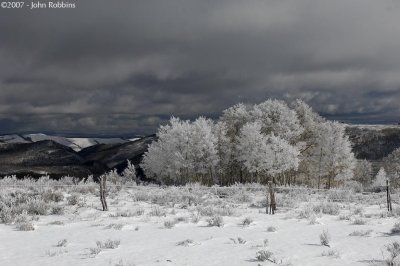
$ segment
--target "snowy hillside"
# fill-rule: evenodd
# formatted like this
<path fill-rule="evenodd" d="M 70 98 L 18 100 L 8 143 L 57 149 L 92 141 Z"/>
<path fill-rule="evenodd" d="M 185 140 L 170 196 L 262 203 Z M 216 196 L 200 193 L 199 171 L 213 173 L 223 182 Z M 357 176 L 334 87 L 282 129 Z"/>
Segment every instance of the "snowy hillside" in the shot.
<path fill-rule="evenodd" d="M 394 150 L 400 146 L 400 125 L 346 125 L 346 133 L 352 143 L 353 152 L 358 159 L 366 159 L 372 161 L 378 161 L 382 159 L 389 154 Z"/>
<path fill-rule="evenodd" d="M 20 135 L 16 134 L 6 135 L 0 136 L 0 143 L 30 143 L 47 140 L 51 140 L 60 144 L 71 148 L 76 151 L 79 151 L 83 149 L 94 145 L 101 144 L 119 144 L 128 142 L 133 141 L 140 138 L 126 138 L 128 139 L 122 138 L 72 138 L 57 136 L 48 135 L 40 133 L 36 134 L 32 134 Z"/>
<path fill-rule="evenodd" d="M 0 144 L 3 143 L 28 143 L 32 141 L 30 141 L 25 139 L 21 136 L 16 134 L 11 134 L 13 135 L 4 135 L 0 136 Z"/>

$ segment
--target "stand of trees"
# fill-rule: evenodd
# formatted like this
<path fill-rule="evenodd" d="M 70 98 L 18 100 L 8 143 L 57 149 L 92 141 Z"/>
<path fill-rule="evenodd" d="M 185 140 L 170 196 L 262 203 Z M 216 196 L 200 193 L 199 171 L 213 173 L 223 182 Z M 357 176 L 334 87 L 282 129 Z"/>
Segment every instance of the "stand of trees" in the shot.
<path fill-rule="evenodd" d="M 295 183 L 318 187 L 323 186 L 329 188 L 344 180 L 352 178 L 355 161 L 348 138 L 344 132 L 344 126 L 339 123 L 325 120 L 312 110 L 307 104 L 299 99 L 290 105 L 282 101 L 270 99 L 259 104 L 253 105 L 238 104 L 223 111 L 222 116 L 216 121 L 200 117 L 193 122 L 172 117 L 168 124 L 159 128 L 158 133 L 158 141 L 151 144 L 143 159 L 142 166 L 147 176 L 152 177 L 166 184 L 184 184 L 188 182 L 201 182 L 207 184 L 214 184 L 227 185 L 237 182 L 258 182 L 265 183 L 269 181 L 279 184 L 289 185 Z"/>
<path fill-rule="evenodd" d="M 385 169 L 389 179 L 392 187 L 400 187 L 400 148 L 397 148 L 390 154 L 385 158 L 383 159 L 384 163 L 384 169 Z"/>

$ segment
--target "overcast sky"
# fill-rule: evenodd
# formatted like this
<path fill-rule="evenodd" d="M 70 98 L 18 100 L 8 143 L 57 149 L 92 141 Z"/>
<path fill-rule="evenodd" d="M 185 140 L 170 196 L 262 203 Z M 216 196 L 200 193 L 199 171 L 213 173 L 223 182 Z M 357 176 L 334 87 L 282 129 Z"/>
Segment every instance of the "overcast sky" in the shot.
<path fill-rule="evenodd" d="M 76 9 L 54 10 L 18 10 L 0 9 L 0 133 L 19 132 L 41 132 L 91 134 L 146 134 L 155 132 L 158 125 L 173 115 L 186 118 L 193 118 L 199 116 L 218 117 L 223 109 L 239 102 L 256 103 L 268 98 L 291 100 L 301 97 L 322 115 L 340 120 L 360 123 L 400 123 L 400 2 L 396 0 L 337 0 L 333 1 L 309 0 L 278 1 L 190 0 L 131 1 L 76 0 Z"/>

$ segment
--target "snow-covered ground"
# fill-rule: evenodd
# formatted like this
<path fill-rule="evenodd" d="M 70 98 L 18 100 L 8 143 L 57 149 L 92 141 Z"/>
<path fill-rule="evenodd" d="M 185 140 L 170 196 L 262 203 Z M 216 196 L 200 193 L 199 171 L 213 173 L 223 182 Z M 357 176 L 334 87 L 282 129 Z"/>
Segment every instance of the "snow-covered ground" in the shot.
<path fill-rule="evenodd" d="M 44 215 L 33 221 L 34 231 L 18 231 L 15 224 L 0 224 L 0 265 L 207 265 L 370 265 L 374 261 L 384 260 L 389 257 L 385 246 L 400 240 L 400 236 L 390 232 L 398 220 L 399 206 L 394 204 L 394 214 L 388 216 L 385 207 L 385 194 L 364 195 L 344 191 L 317 192 L 305 189 L 293 189 L 281 190 L 277 195 L 278 210 L 275 215 L 265 214 L 265 189 L 258 185 L 223 188 L 209 188 L 195 185 L 184 187 L 153 187 L 145 186 L 116 188 L 112 186 L 108 196 L 109 212 L 102 212 L 96 184 L 88 185 L 92 193 L 77 193 L 86 189 L 77 187 L 56 189 L 49 186 L 44 190 L 61 192 L 64 198 L 56 204 L 64 209 L 64 215 Z M 3 196 L 13 190 L 44 192 L 43 188 L 7 188 L 3 186 Z M 257 260 L 258 251 L 273 252 L 268 261 Z M 320 236 L 323 231 L 328 231 L 330 248 L 321 244 Z M 220 226 L 210 226 L 212 220 L 222 219 Z M 392 197 L 398 199 L 397 194 Z"/>

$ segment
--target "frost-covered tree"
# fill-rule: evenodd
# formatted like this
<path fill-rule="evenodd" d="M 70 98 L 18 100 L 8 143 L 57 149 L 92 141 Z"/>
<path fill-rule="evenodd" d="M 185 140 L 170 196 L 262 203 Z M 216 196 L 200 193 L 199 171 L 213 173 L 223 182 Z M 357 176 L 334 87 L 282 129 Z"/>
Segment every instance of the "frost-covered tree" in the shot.
<path fill-rule="evenodd" d="M 214 127 L 214 134 L 216 138 L 216 148 L 218 159 L 219 157 L 218 163 L 216 166 L 216 172 L 219 178 L 219 181 L 224 184 L 230 176 L 229 174 L 231 165 L 230 164 L 233 157 L 233 146 L 228 136 L 227 126 L 225 122 L 219 121 Z"/>
<path fill-rule="evenodd" d="M 245 124 L 242 129 L 238 138 L 238 149 L 240 152 L 238 159 L 243 163 L 248 172 L 255 174 L 259 178 L 267 178 L 274 177 L 286 171 L 293 169 L 297 169 L 299 162 L 299 151 L 287 141 L 272 133 L 268 135 L 263 134 L 261 124 L 257 122 Z"/>
<path fill-rule="evenodd" d="M 383 167 L 381 167 L 377 174 L 373 183 L 373 187 L 382 187 L 386 186 L 387 175 L 386 172 Z"/>
<path fill-rule="evenodd" d="M 134 164 L 129 160 L 127 160 L 127 166 L 122 173 L 123 180 L 126 182 L 128 182 L 133 181 L 137 183 L 136 169 L 135 168 Z"/>
<path fill-rule="evenodd" d="M 227 183 L 233 183 L 242 179 L 243 177 L 242 166 L 237 159 L 239 152 L 237 149 L 237 138 L 244 124 L 252 121 L 251 114 L 251 106 L 240 103 L 224 110 L 219 122 L 223 123 L 227 142 L 224 142 L 224 145 L 227 150 L 229 150 L 229 156 L 226 162 L 226 169 L 225 176 L 227 177 L 225 181 Z M 235 179 L 239 177 L 239 180 Z"/>
<path fill-rule="evenodd" d="M 327 188 L 330 188 L 333 180 L 337 177 L 341 179 L 352 179 L 352 171 L 355 165 L 355 159 L 351 149 L 351 145 L 347 135 L 345 135 L 345 127 L 341 123 L 328 121 L 319 125 L 319 138 L 315 149 L 320 151 L 319 158 L 320 156 L 319 165 L 320 163 L 319 172 L 320 170 L 319 176 L 327 176 Z"/>
<path fill-rule="evenodd" d="M 298 176 L 302 177 L 304 182 L 308 184 L 313 184 L 320 177 L 321 171 L 321 164 L 322 146 L 317 143 L 322 139 L 320 125 L 326 120 L 313 111 L 311 107 L 301 100 L 297 100 L 291 104 L 297 115 L 299 122 L 303 129 L 302 133 L 299 137 L 298 141 L 296 144 L 300 151 L 300 157 L 301 161 L 297 172 L 293 173 L 295 177 Z"/>
<path fill-rule="evenodd" d="M 248 172 L 252 174 L 265 173 L 268 169 L 268 163 L 271 158 L 272 154 L 272 150 L 268 146 L 267 137 L 261 133 L 261 124 L 254 122 L 252 123 L 248 123 L 243 126 L 238 137 L 238 141 L 237 148 L 240 152 L 238 156 L 238 160 L 243 163 Z"/>
<path fill-rule="evenodd" d="M 291 144 L 295 144 L 303 129 L 300 124 L 295 111 L 291 109 L 286 103 L 282 101 L 270 99 L 257 105 L 250 105 L 238 104 L 224 111 L 221 120 L 226 126 L 226 130 L 229 141 L 230 149 L 230 155 L 228 171 L 227 175 L 233 177 L 240 177 L 238 181 L 242 181 L 246 179 L 246 174 L 242 169 L 247 169 L 243 164 L 243 160 L 239 160 L 242 152 L 238 145 L 238 138 L 244 125 L 248 123 L 258 123 L 261 127 L 261 134 L 265 136 L 274 134 L 273 135 L 285 140 Z"/>
<path fill-rule="evenodd" d="M 365 160 L 361 160 L 357 161 L 357 162 L 354 169 L 354 180 L 360 183 L 365 187 L 369 186 L 371 183 L 373 178 L 372 169 L 372 164 L 368 161 L 364 159 Z"/>
<path fill-rule="evenodd" d="M 172 117 L 167 125 L 160 127 L 157 134 L 158 140 L 149 145 L 148 151 L 145 154 L 141 165 L 147 175 L 155 178 L 161 181 L 176 183 L 182 181 L 182 179 L 190 173 L 193 167 L 190 157 L 190 126 L 189 121 L 181 121 L 180 119 Z"/>
<path fill-rule="evenodd" d="M 223 122 L 226 128 L 226 132 L 227 136 L 231 139 L 231 142 L 235 142 L 236 137 L 239 135 L 240 131 L 244 124 L 245 124 L 252 121 L 251 114 L 251 107 L 245 105 L 241 103 L 239 103 L 223 111 L 223 115 L 220 119 L 221 122 Z"/>
<path fill-rule="evenodd" d="M 190 127 L 190 134 L 191 138 L 189 142 L 190 150 L 191 152 L 190 157 L 192 161 L 193 166 L 193 174 L 198 176 L 211 178 L 210 183 L 212 180 L 215 184 L 217 181 L 216 168 L 219 163 L 217 144 L 218 139 L 215 134 L 214 127 L 215 126 L 213 121 L 204 117 L 200 117 L 193 122 Z"/>
<path fill-rule="evenodd" d="M 145 154 L 142 162 L 142 166 L 146 174 L 165 182 L 180 183 L 185 183 L 189 181 L 199 181 L 195 178 L 209 178 L 216 182 L 215 168 L 219 161 L 216 148 L 217 140 L 212 129 L 214 125 L 212 121 L 201 117 L 192 123 L 189 121 L 183 121 L 174 117 L 169 120 L 169 125 L 161 126 L 157 134 L 159 139 L 152 143 Z"/>
<path fill-rule="evenodd" d="M 299 122 L 296 112 L 288 107 L 286 103 L 282 101 L 270 99 L 266 101 L 261 103 L 254 106 L 252 112 L 251 110 L 251 115 L 253 119 L 261 124 L 261 129 L 262 133 L 266 135 L 272 133 L 277 136 L 290 142 L 291 143 L 295 143 L 303 131 L 303 129 Z"/>

